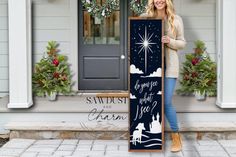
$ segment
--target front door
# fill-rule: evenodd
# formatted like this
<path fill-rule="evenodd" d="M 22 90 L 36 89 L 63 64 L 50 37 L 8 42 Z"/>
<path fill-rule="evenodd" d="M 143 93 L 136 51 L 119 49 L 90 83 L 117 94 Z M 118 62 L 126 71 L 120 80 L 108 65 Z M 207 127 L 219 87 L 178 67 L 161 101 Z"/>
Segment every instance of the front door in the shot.
<path fill-rule="evenodd" d="M 102 20 L 101 19 L 92 17 L 82 5 L 79 0 L 79 90 L 127 90 L 127 37 L 127 27 L 125 27 L 127 24 L 127 8 L 126 1 L 121 0 L 119 8 L 113 12 L 111 16 Z M 107 1 L 103 0 L 96 0 L 101 5 Z"/>

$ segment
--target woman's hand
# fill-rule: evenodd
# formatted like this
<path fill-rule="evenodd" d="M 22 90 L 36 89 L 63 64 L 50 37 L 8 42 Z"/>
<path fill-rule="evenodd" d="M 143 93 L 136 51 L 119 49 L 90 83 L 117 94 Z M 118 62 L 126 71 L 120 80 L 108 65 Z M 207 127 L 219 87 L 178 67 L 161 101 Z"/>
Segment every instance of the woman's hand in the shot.
<path fill-rule="evenodd" d="M 163 36 L 162 39 L 162 43 L 167 44 L 171 43 L 170 42 L 170 37 L 168 36 Z"/>

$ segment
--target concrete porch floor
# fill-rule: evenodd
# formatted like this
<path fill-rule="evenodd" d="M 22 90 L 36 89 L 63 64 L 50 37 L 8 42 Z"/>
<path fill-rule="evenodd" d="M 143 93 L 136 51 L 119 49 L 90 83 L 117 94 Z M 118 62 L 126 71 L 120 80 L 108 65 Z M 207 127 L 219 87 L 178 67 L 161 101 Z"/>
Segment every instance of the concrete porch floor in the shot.
<path fill-rule="evenodd" d="M 176 153 L 170 153 L 170 146 L 171 144 L 169 140 L 165 141 L 164 151 L 159 153 L 157 152 L 147 153 L 149 152 L 128 152 L 128 140 L 76 140 L 78 139 L 64 140 L 60 139 L 54 140 L 43 140 L 21 139 L 13 139 L 5 144 L 0 150 L 0 157 L 236 157 L 236 140 L 183 140 L 183 151 Z"/>
<path fill-rule="evenodd" d="M 82 96 L 58 96 L 58 101 L 52 102 L 49 101 L 45 98 L 36 97 L 34 100 L 34 106 L 28 109 L 9 109 L 7 108 L 8 100 L 8 96 L 6 96 L 0 99 L 0 113 L 9 112 L 24 112 L 37 113 L 43 112 L 47 113 L 48 112 L 52 113 L 61 112 L 65 113 L 66 112 L 86 112 L 90 111 L 93 107 L 100 107 L 96 104 L 94 105 L 90 105 L 82 103 L 81 104 L 81 99 L 84 95 Z M 181 96 L 175 95 L 173 98 L 173 104 L 175 105 L 177 113 L 236 113 L 236 109 L 223 109 L 219 108 L 216 104 L 216 97 L 209 97 L 204 101 L 198 101 L 192 96 Z M 128 112 L 128 102 L 125 104 L 112 104 L 111 108 L 106 108 L 105 112 L 116 112 L 123 113 Z"/>

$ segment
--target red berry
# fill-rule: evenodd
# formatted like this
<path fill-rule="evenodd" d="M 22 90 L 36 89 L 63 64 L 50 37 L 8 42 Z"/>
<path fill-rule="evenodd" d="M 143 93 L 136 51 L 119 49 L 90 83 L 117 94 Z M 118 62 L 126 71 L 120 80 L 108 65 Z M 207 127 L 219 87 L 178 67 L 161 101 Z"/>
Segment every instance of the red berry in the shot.
<path fill-rule="evenodd" d="M 52 63 L 56 66 L 60 65 L 59 64 L 59 61 L 57 59 L 53 59 L 53 62 Z"/>
<path fill-rule="evenodd" d="M 198 76 L 197 72 L 192 72 L 191 76 L 193 77 L 193 78 Z"/>
<path fill-rule="evenodd" d="M 67 77 L 64 73 L 64 75 L 62 75 L 61 79 L 64 81 L 68 80 L 67 79 Z"/>
<path fill-rule="evenodd" d="M 67 77 L 65 75 L 63 78 L 63 81 L 66 81 L 67 79 Z"/>
<path fill-rule="evenodd" d="M 189 80 L 189 76 L 187 75 L 185 75 L 184 78 L 184 80 Z"/>
<path fill-rule="evenodd" d="M 199 63 L 199 59 L 197 58 L 193 58 L 192 60 L 192 64 L 195 65 L 198 63 Z"/>
<path fill-rule="evenodd" d="M 207 86 L 208 84 L 209 86 L 214 82 L 211 80 L 207 82 Z"/>
<path fill-rule="evenodd" d="M 55 72 L 53 74 L 54 79 L 55 78 L 59 78 L 59 73 Z"/>

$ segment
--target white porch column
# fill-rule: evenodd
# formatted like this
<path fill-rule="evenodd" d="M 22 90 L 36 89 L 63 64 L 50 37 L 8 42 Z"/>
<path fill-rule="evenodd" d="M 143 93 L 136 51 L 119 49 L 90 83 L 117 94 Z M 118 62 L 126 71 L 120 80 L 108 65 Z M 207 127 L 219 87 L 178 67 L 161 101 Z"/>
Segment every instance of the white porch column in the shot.
<path fill-rule="evenodd" d="M 217 24 L 218 28 L 217 29 L 217 35 L 218 35 L 217 39 L 218 61 L 218 90 L 217 105 L 222 108 L 236 108 L 236 39 L 235 41 L 236 35 L 236 0 L 218 0 L 217 7 L 217 15 L 218 13 Z"/>
<path fill-rule="evenodd" d="M 31 0 L 8 0 L 8 7 L 9 29 L 9 95 L 10 93 L 8 108 L 28 108 L 33 104 L 32 99 L 32 71 L 31 38 Z"/>

